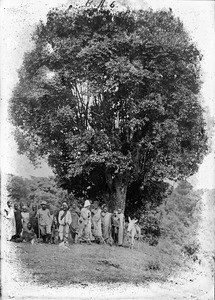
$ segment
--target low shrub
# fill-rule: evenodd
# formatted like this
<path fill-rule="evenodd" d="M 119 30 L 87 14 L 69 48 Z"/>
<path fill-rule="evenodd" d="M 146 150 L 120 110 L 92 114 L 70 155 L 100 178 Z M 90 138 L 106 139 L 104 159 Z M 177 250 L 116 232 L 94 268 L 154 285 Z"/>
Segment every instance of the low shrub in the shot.
<path fill-rule="evenodd" d="M 149 261 L 146 265 L 146 270 L 160 270 L 161 268 L 160 263 L 157 261 Z"/>

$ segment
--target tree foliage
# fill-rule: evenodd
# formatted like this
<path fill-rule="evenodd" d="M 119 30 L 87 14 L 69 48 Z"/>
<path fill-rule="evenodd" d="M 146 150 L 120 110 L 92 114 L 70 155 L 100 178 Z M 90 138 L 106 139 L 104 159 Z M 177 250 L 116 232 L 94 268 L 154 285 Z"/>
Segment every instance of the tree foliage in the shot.
<path fill-rule="evenodd" d="M 29 193 L 29 187 L 26 181 L 21 177 L 13 175 L 9 175 L 8 180 L 6 187 L 9 197 L 10 197 L 14 200 L 19 202 L 27 199 L 27 197 Z"/>
<path fill-rule="evenodd" d="M 55 9 L 48 13 L 46 23 L 41 22 L 37 27 L 33 36 L 34 49 L 25 55 L 22 67 L 19 72 L 19 82 L 14 91 L 10 106 L 12 120 L 17 129 L 16 136 L 20 152 L 26 154 L 32 161 L 40 157 L 47 157 L 49 164 L 57 175 L 62 186 L 79 193 L 81 189 L 88 195 L 95 193 L 99 195 L 105 192 L 111 196 L 109 200 L 124 208 L 127 191 L 135 181 L 142 191 L 152 190 L 155 185 L 162 187 L 164 178 L 176 180 L 195 173 L 207 149 L 203 110 L 198 99 L 200 88 L 200 68 L 201 54 L 187 33 L 181 21 L 170 11 L 134 11 L 112 12 L 108 10 L 85 9 L 64 11 Z"/>
<path fill-rule="evenodd" d="M 14 201 L 19 203 L 21 202 L 25 203 L 29 202 L 32 204 L 39 204 L 43 201 L 47 201 L 53 208 L 57 208 L 63 201 L 68 201 L 69 199 L 67 191 L 64 190 L 58 186 L 54 177 L 33 177 L 33 175 L 30 179 L 26 178 L 23 178 L 19 176 L 11 175 L 8 180 L 7 186 L 7 190 L 9 195 Z"/>
<path fill-rule="evenodd" d="M 192 244 L 196 244 L 201 215 L 202 207 L 201 198 L 203 193 L 200 191 L 194 191 L 192 185 L 185 181 L 181 181 L 177 187 L 170 196 L 166 199 L 164 204 L 160 207 L 162 215 L 160 223 L 161 234 L 163 238 L 167 238 L 179 245 L 184 247 Z"/>
<path fill-rule="evenodd" d="M 152 245 L 156 245 L 160 239 L 160 241 L 169 241 L 174 244 L 179 246 L 179 248 L 198 248 L 198 240 L 199 228 L 202 211 L 202 197 L 203 193 L 201 190 L 195 191 L 190 183 L 182 179 L 178 184 L 176 188 L 172 188 L 172 190 L 167 197 L 164 197 L 164 200 L 160 206 L 156 206 L 149 202 L 142 209 L 139 220 L 143 237 L 145 241 L 147 241 Z"/>

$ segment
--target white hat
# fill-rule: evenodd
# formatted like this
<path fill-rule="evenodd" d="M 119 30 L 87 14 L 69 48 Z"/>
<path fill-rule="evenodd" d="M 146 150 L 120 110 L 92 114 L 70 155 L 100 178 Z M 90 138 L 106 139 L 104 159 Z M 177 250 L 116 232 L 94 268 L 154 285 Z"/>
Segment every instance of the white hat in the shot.
<path fill-rule="evenodd" d="M 91 205 L 90 201 L 88 200 L 86 200 L 84 204 L 84 207 L 87 207 Z"/>

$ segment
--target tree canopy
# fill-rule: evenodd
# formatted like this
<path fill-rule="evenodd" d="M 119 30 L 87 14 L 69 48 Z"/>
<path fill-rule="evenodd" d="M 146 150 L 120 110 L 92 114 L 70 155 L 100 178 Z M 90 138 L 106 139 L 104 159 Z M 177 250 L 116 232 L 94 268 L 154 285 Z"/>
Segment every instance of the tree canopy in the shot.
<path fill-rule="evenodd" d="M 196 46 L 187 33 L 181 21 L 173 15 L 172 11 L 157 11 L 147 10 L 115 12 L 94 9 L 64 10 L 55 9 L 48 13 L 46 22 L 40 22 L 33 35 L 34 49 L 25 55 L 22 67 L 19 72 L 19 82 L 14 91 L 10 104 L 11 119 L 16 128 L 16 138 L 20 152 L 25 154 L 33 161 L 40 157 L 46 157 L 49 164 L 57 175 L 62 186 L 75 193 L 85 192 L 85 196 L 106 194 L 112 207 L 121 206 L 124 211 L 128 187 L 131 195 L 133 187 L 142 200 L 148 192 L 153 199 L 155 189 L 160 192 L 157 198 L 166 190 L 165 178 L 176 180 L 195 174 L 207 150 L 205 124 L 199 98 L 201 83 L 200 63 L 202 56 Z"/>

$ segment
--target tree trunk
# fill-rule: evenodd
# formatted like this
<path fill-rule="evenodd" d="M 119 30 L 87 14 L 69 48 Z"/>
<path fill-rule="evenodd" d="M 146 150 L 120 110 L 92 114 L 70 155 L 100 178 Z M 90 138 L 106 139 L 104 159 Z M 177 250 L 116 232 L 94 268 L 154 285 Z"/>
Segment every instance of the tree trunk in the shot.
<path fill-rule="evenodd" d="M 116 185 L 116 196 L 115 209 L 117 209 L 121 208 L 122 212 L 123 213 L 124 213 L 126 200 L 127 190 L 127 185 Z"/>
<path fill-rule="evenodd" d="M 112 212 L 115 210 L 121 209 L 122 211 L 122 213 L 124 213 L 126 200 L 127 192 L 128 185 L 127 180 L 123 180 L 124 178 L 120 176 L 116 177 L 113 179 L 111 175 L 107 173 L 106 176 L 107 181 L 109 188 L 109 208 Z"/>
<path fill-rule="evenodd" d="M 124 213 L 126 200 L 127 190 L 127 185 L 123 184 L 123 185 L 118 182 L 115 182 L 115 186 L 114 190 L 110 196 L 111 202 L 111 206 L 112 210 L 116 210 L 121 209 L 122 211 L 122 213 Z"/>

